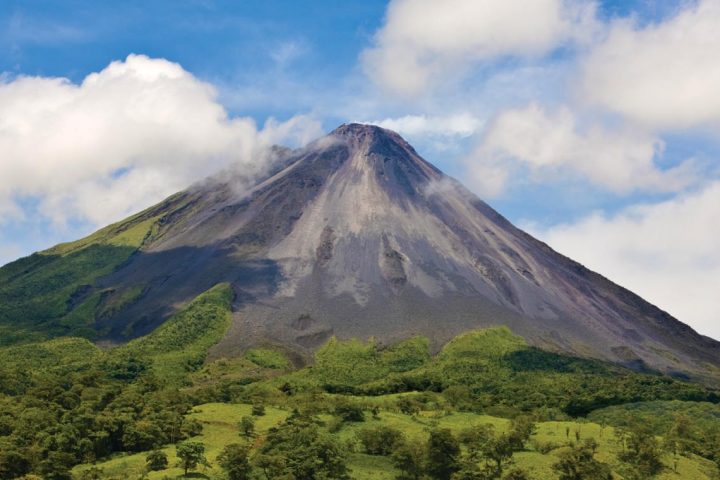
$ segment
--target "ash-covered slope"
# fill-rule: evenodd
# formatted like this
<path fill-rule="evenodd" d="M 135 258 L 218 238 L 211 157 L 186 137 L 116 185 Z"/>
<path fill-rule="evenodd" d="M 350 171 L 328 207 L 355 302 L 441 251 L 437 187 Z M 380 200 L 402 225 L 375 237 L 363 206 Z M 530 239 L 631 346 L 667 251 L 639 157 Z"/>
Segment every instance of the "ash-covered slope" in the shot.
<path fill-rule="evenodd" d="M 438 346 L 466 329 L 505 324 L 537 346 L 670 372 L 685 372 L 698 376 L 717 377 L 720 355 L 718 343 L 699 334 L 637 296 L 563 256 L 518 229 L 460 185 L 426 162 L 396 133 L 373 126 L 346 124 L 304 149 L 283 153 L 282 168 L 241 195 L 233 180 L 213 180 L 175 196 L 138 216 L 136 221 L 153 223 L 139 250 L 114 272 L 84 290 L 104 292 L 102 301 L 116 306 L 96 318 L 96 329 L 115 341 L 149 332 L 185 302 L 219 282 L 231 282 L 236 293 L 234 323 L 226 336 L 213 350 L 216 355 L 236 353 L 253 344 L 270 342 L 307 352 L 331 337 L 371 337 L 387 342 L 417 334 L 427 335 Z"/>

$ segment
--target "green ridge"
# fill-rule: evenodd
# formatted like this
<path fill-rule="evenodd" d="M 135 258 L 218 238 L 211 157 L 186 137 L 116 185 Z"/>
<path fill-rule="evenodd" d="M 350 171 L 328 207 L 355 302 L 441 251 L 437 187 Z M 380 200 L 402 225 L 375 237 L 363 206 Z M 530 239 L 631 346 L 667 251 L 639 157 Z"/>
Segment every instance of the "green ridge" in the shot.
<path fill-rule="evenodd" d="M 150 362 L 155 373 L 170 384 L 180 384 L 189 372 L 197 370 L 203 365 L 208 349 L 220 341 L 229 327 L 231 320 L 231 304 L 234 292 L 228 283 L 219 284 L 197 297 L 181 311 L 171 317 L 149 335 L 136 339 L 113 351 L 113 356 L 117 357 L 146 359 Z"/>
<path fill-rule="evenodd" d="M 129 259 L 131 255 L 161 234 L 162 218 L 174 209 L 181 208 L 187 200 L 181 195 L 175 195 L 160 204 L 100 230 L 80 240 L 62 244 L 15 261 L 0 268 L 0 346 L 26 342 L 38 341 L 60 336 L 81 336 L 93 339 L 99 333 L 95 327 L 95 321 L 104 312 L 98 311 L 100 292 L 95 291 L 95 283 L 97 279 L 111 273 Z"/>

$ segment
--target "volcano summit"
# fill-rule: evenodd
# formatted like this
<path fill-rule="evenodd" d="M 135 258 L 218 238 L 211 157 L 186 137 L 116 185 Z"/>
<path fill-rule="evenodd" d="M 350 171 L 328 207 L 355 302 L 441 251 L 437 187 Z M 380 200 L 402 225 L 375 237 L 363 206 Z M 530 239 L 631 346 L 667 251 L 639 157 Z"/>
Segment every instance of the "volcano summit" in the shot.
<path fill-rule="evenodd" d="M 218 283 L 229 282 L 234 290 L 233 323 L 222 341 L 210 350 L 213 356 L 233 355 L 257 344 L 281 345 L 302 357 L 330 338 L 373 337 L 383 344 L 418 334 L 428 336 L 436 349 L 461 331 L 503 324 L 538 347 L 670 373 L 717 378 L 720 365 L 720 344 L 702 335 L 625 289 L 565 257 L 520 230 L 458 183 L 421 158 L 398 134 L 375 126 L 346 124 L 300 150 L 276 150 L 276 169 L 240 193 L 233 175 L 218 176 L 175 195 L 153 207 L 84 239 L 24 258 L 0 269 L 0 300 L 13 299 L 13 306 L 0 309 L 0 325 L 19 327 L 13 309 L 26 311 L 21 329 L 55 335 L 82 332 L 102 341 L 120 342 L 150 332 L 183 305 Z M 75 271 L 83 264 L 82 273 L 67 274 L 30 298 L 19 294 L 36 279 L 57 272 Z M 57 303 L 52 309 L 47 298 Z"/>

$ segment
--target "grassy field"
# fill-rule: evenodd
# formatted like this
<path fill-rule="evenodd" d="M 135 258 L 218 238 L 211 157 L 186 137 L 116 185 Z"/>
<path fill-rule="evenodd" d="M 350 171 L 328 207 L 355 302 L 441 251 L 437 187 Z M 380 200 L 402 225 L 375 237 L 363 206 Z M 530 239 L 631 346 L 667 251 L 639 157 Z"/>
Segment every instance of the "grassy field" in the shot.
<path fill-rule="evenodd" d="M 434 411 L 423 411 L 413 417 L 394 411 L 382 411 L 376 420 L 368 413 L 364 422 L 346 423 L 335 435 L 339 442 L 352 446 L 348 461 L 352 478 L 362 480 L 395 478 L 396 473 L 389 458 L 364 454 L 356 433 L 361 429 L 376 425 L 386 425 L 401 429 L 408 438 L 426 439 L 429 429 L 436 427 L 449 428 L 455 433 L 473 425 L 492 424 L 498 432 L 506 431 L 510 422 L 501 418 L 464 412 L 441 413 Z M 542 422 L 537 425 L 536 433 L 532 436 L 527 449 L 516 453 L 513 458 L 514 464 L 526 470 L 532 478 L 540 480 L 558 478 L 552 467 L 562 450 L 577 439 L 594 438 L 599 444 L 597 458 L 615 468 L 619 466 L 617 459 L 620 447 L 616 439 L 613 428 L 590 422 Z M 216 461 L 217 456 L 226 444 L 243 442 L 237 425 L 241 418 L 251 413 L 251 405 L 211 403 L 195 407 L 190 417 L 199 420 L 203 426 L 202 434 L 192 439 L 205 444 L 210 467 L 201 467 L 192 476 L 198 478 L 220 479 L 225 478 Z M 673 459 L 669 456 L 663 460 L 668 467 L 656 479 L 696 480 L 717 478 L 712 463 L 696 456 L 678 458 L 678 472 L 672 471 Z M 138 478 L 145 473 L 145 453 L 130 455 L 122 455 L 97 464 L 103 473 L 103 478 L 114 479 Z M 256 417 L 256 435 L 252 442 L 257 446 L 269 429 L 283 421 L 290 413 L 286 410 L 268 407 L 264 416 Z M 182 470 L 176 466 L 175 446 L 168 446 L 162 449 L 168 456 L 170 469 L 148 473 L 148 479 L 182 478 Z M 74 473 L 79 475 L 91 466 L 83 465 L 75 468 Z M 538 451 L 553 445 L 557 447 L 545 453 Z M 327 423 L 332 419 L 328 414 L 319 417 Z M 385 399 L 390 404 L 393 398 Z M 616 472 L 616 478 L 623 478 Z"/>

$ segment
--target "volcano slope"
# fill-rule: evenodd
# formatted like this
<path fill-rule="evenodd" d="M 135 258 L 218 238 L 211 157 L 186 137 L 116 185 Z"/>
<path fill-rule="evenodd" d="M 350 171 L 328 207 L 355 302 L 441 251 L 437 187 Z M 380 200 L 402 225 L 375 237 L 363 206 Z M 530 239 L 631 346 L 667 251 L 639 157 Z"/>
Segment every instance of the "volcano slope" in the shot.
<path fill-rule="evenodd" d="M 118 343 L 150 332 L 189 301 L 220 282 L 228 282 L 234 290 L 233 321 L 224 338 L 210 351 L 213 356 L 233 356 L 258 343 L 278 345 L 297 353 L 300 360 L 330 338 L 373 337 L 382 345 L 415 335 L 429 336 L 435 349 L 463 331 L 504 324 L 536 347 L 679 375 L 719 380 L 720 344 L 698 333 L 636 295 L 558 253 L 517 228 L 466 189 L 420 157 L 398 134 L 375 126 L 348 123 L 302 149 L 278 152 L 275 170 L 244 189 L 233 175 L 222 175 L 192 187 L 127 220 L 108 227 L 87 238 L 19 260 L 0 269 L 0 333 L 7 344 L 27 338 L 80 334 L 97 340 Z"/>

